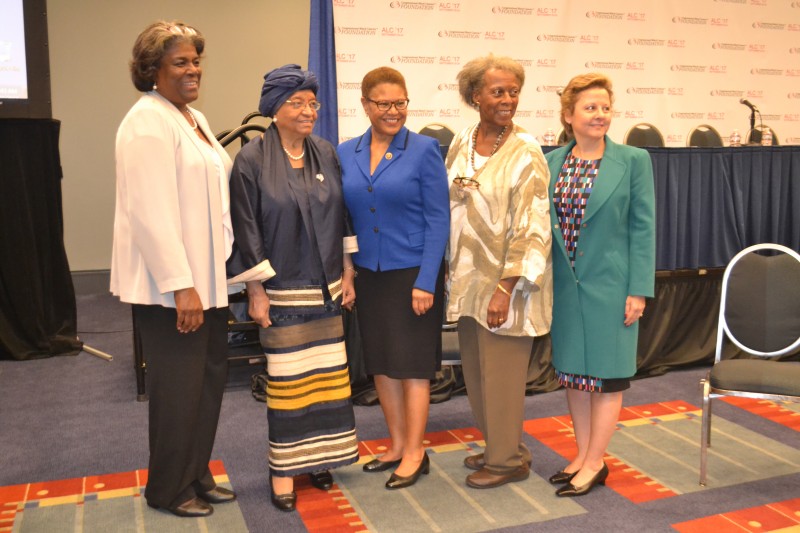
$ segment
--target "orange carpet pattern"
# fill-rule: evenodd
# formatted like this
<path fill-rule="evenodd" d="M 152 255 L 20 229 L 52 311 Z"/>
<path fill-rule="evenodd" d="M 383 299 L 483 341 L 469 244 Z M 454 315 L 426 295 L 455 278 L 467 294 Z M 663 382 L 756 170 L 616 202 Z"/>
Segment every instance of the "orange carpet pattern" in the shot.
<path fill-rule="evenodd" d="M 709 532 L 722 533 L 728 533 L 757 532 L 762 533 L 777 532 L 786 533 L 800 531 L 800 497 L 776 503 L 720 514 L 680 523 L 673 525 L 674 529 L 682 533 L 705 533 Z"/>

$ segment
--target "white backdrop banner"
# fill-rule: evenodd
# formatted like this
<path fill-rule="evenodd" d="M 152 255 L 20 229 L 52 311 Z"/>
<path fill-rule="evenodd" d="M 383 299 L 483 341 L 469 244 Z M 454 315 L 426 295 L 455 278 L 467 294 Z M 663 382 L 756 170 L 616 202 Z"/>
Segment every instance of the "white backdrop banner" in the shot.
<path fill-rule="evenodd" d="M 668 146 L 685 146 L 690 129 L 703 123 L 715 127 L 725 140 L 735 128 L 744 137 L 749 128 L 750 109 L 739 102 L 743 97 L 757 106 L 764 124 L 775 130 L 779 144 L 800 144 L 800 0 L 713 0 L 632 2 L 628 0 L 559 1 L 509 0 L 470 0 L 455 2 L 384 0 L 333 0 L 336 43 L 340 142 L 362 134 L 369 125 L 360 103 L 360 82 L 366 72 L 379 66 L 393 66 L 406 77 L 410 101 L 407 126 L 416 132 L 429 123 L 441 123 L 456 131 L 478 120 L 477 113 L 459 101 L 455 74 L 472 58 L 490 53 L 513 57 L 525 67 L 526 80 L 514 121 L 539 138 L 549 128 L 560 131 L 558 91 L 575 74 L 593 71 L 607 73 L 615 87 L 615 116 L 609 136 L 621 143 L 627 130 L 639 122 L 653 123 L 662 133 Z"/>

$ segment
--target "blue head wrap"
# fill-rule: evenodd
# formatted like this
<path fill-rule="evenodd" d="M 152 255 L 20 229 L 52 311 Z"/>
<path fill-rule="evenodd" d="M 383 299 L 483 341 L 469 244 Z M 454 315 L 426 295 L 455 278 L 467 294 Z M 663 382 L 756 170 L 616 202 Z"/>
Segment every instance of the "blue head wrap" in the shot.
<path fill-rule="evenodd" d="M 258 110 L 264 116 L 272 118 L 280 106 L 294 93 L 303 90 L 311 90 L 316 96 L 320 84 L 312 71 L 303 71 L 298 64 L 288 64 L 265 73 Z"/>

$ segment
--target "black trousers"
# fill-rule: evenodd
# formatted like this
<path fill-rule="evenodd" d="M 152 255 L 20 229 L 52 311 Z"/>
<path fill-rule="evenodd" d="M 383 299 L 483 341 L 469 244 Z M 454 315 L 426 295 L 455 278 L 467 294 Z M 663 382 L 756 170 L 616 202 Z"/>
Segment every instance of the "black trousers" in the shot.
<path fill-rule="evenodd" d="M 198 491 L 207 491 L 216 486 L 208 466 L 212 452 L 228 370 L 227 357 L 227 308 L 216 308 L 204 311 L 204 324 L 194 333 L 184 334 L 177 332 L 177 310 L 156 305 L 134 305 L 133 309 L 142 344 L 142 348 L 147 367 L 147 388 L 149 395 L 149 471 L 145 494 L 148 503 L 161 507 L 177 506 L 195 497 Z"/>

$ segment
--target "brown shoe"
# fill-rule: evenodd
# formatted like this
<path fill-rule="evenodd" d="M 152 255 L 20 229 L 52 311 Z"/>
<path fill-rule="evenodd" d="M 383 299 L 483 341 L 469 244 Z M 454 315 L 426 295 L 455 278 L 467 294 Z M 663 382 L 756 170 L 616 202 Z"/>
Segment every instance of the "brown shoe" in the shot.
<path fill-rule="evenodd" d="M 465 458 L 463 462 L 465 467 L 477 471 L 485 467 L 484 454 L 480 453 L 481 454 L 470 455 Z M 529 459 L 525 461 L 529 468 L 531 467 L 532 460 Z"/>
<path fill-rule="evenodd" d="M 530 469 L 525 463 L 506 474 L 493 474 L 488 469 L 484 468 L 466 477 L 466 483 L 469 487 L 483 489 L 494 488 L 512 482 L 516 482 L 525 480 L 529 477 Z"/>

